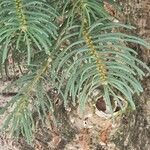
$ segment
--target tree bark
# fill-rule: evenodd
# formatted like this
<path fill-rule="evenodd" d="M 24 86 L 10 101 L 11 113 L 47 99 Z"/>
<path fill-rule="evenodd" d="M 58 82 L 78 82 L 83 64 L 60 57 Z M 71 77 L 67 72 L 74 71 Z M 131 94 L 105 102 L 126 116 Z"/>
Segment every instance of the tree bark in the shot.
<path fill-rule="evenodd" d="M 120 127 L 118 131 L 112 138 L 112 140 L 120 150 L 150 150 L 150 76 L 148 73 L 147 76 L 142 83 L 142 84 L 144 88 L 144 92 L 139 96 L 134 96 L 134 100 L 136 104 L 136 111 L 127 113 L 122 119 Z M 136 34 L 142 38 L 143 38 L 150 42 L 150 11 L 149 13 L 150 7 L 150 1 L 148 0 L 125 0 L 127 1 L 121 0 L 120 3 L 122 3 L 124 7 L 126 17 L 125 17 L 129 23 L 137 27 L 137 29 L 132 33 Z M 150 66 L 150 49 L 146 49 L 140 46 L 133 47 L 136 48 L 139 54 L 139 57 Z"/>

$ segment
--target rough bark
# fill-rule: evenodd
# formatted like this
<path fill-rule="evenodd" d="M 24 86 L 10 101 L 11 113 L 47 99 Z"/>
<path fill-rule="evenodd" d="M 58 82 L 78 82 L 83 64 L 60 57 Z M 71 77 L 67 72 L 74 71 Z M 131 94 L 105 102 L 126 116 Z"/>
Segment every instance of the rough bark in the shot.
<path fill-rule="evenodd" d="M 132 113 L 127 113 L 123 118 L 120 127 L 118 131 L 112 138 L 117 147 L 121 150 L 150 150 L 150 77 L 148 73 L 147 76 L 142 83 L 144 87 L 144 92 L 139 96 L 135 96 L 134 99 L 136 103 L 137 107 L 136 111 Z M 150 41 L 150 19 L 149 21 L 150 15 L 150 11 L 149 13 L 150 7 L 150 1 L 148 0 L 127 0 L 125 1 L 121 0 L 122 3 L 124 7 L 126 15 L 126 17 L 131 24 L 137 26 L 137 30 L 133 31 L 135 33 L 148 41 Z M 150 49 L 146 49 L 138 46 L 139 47 L 134 47 L 138 50 L 139 56 L 139 57 L 149 65 L 150 65 Z"/>

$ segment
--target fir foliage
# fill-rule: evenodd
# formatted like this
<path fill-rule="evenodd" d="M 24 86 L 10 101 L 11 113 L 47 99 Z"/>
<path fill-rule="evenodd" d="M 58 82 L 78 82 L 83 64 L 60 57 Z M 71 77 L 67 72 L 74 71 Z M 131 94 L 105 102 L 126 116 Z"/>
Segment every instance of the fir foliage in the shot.
<path fill-rule="evenodd" d="M 128 43 L 135 43 L 149 48 L 150 46 L 147 42 L 137 37 L 123 33 L 121 33 L 119 29 L 134 29 L 134 27 L 113 21 L 115 18 L 109 15 L 105 9 L 103 0 L 58 0 L 54 1 L 42 0 L 0 0 L 0 68 L 2 76 L 6 72 L 8 65 L 8 58 L 10 53 L 12 53 L 12 57 L 15 67 L 22 66 L 26 67 L 28 71 L 19 78 L 5 89 L 9 91 L 11 88 L 18 87 L 18 92 L 6 105 L 6 106 L 0 109 L 0 113 L 3 114 L 8 108 L 12 112 L 7 116 L 2 130 L 9 130 L 14 137 L 19 137 L 20 133 L 25 137 L 28 143 L 32 144 L 33 139 L 33 133 L 35 130 L 35 122 L 33 116 L 33 112 L 36 111 L 40 120 L 44 123 L 46 117 L 49 111 L 54 116 L 55 112 L 54 99 L 47 91 L 47 87 L 52 87 L 52 89 L 56 90 L 63 102 L 66 109 L 71 102 L 75 106 L 79 105 L 81 110 L 83 111 L 89 95 L 97 88 L 101 87 L 106 104 L 111 108 L 110 96 L 113 96 L 115 100 L 119 103 L 118 94 L 122 95 L 129 103 L 133 110 L 135 107 L 132 97 L 135 93 L 140 94 L 143 90 L 139 81 L 145 74 L 143 68 L 148 71 L 150 70 L 144 63 L 137 58 L 137 52 L 133 49 L 128 47 Z M 117 4 L 112 0 L 107 1 L 116 8 Z"/>

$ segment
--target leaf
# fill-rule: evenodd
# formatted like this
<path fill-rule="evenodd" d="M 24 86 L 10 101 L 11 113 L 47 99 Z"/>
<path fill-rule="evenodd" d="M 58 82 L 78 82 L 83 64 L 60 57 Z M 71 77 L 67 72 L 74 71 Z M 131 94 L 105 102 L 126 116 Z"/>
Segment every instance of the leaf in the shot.
<path fill-rule="evenodd" d="M 25 32 L 25 38 L 27 46 L 28 59 L 27 60 L 28 65 L 30 65 L 32 53 L 31 48 L 30 41 L 27 34 Z"/>
<path fill-rule="evenodd" d="M 4 47 L 2 59 L 2 63 L 4 63 L 7 58 L 8 52 L 9 51 L 8 48 L 10 42 L 12 37 L 11 36 L 6 39 L 6 43 Z"/>
<path fill-rule="evenodd" d="M 110 98 L 109 87 L 108 85 L 104 85 L 103 89 L 104 87 L 104 100 L 106 105 L 108 105 L 112 116 L 113 118 L 113 110 Z"/>

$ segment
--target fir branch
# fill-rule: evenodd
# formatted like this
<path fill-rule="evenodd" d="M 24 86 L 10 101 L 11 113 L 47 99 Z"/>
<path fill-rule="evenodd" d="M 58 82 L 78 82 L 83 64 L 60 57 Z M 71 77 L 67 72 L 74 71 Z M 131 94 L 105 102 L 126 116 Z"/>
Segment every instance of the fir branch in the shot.
<path fill-rule="evenodd" d="M 83 31 L 83 35 L 86 42 L 90 50 L 90 54 L 95 58 L 95 60 L 97 67 L 97 71 L 99 72 L 101 84 L 107 84 L 107 70 L 106 66 L 103 62 L 102 57 L 99 55 L 98 54 L 96 50 L 96 46 L 95 48 L 93 41 L 92 42 L 92 38 L 89 34 L 88 30 L 88 26 L 87 19 L 86 18 L 82 19 L 84 20 Z"/>
<path fill-rule="evenodd" d="M 21 31 L 26 32 L 27 30 L 27 20 L 25 14 L 24 13 L 23 6 L 22 2 L 23 4 L 22 0 L 14 0 L 15 2 L 16 11 L 17 13 L 20 24 L 20 27 Z"/>

